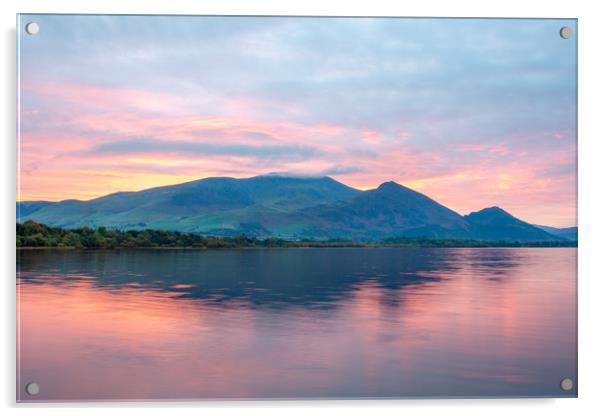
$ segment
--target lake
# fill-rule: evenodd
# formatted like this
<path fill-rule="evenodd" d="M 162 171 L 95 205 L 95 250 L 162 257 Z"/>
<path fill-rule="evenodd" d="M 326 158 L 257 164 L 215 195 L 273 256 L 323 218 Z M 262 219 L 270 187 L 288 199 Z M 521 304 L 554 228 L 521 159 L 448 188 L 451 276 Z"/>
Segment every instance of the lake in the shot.
<path fill-rule="evenodd" d="M 576 396 L 577 385 L 567 393 L 558 388 L 563 377 L 577 378 L 576 305 L 576 248 L 321 248 L 311 249 L 219 250 L 126 250 L 104 251 L 53 250 L 22 250 L 17 253 L 18 330 L 19 334 L 17 391 L 19 401 L 120 400 L 217 398 L 298 398 L 523 396 L 534 397 Z M 39 383 L 40 393 L 29 397 L 23 389 L 28 382 Z"/>

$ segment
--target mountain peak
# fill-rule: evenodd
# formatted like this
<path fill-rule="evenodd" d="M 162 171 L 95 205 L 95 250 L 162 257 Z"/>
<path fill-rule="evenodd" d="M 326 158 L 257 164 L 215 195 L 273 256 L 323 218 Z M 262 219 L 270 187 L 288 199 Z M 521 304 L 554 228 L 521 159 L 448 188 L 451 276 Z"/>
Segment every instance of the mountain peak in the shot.
<path fill-rule="evenodd" d="M 562 240 L 562 238 L 553 236 L 545 231 L 521 220 L 520 220 L 498 206 L 493 206 L 466 215 L 465 218 L 471 225 L 473 233 L 478 239 L 492 240 L 521 241 L 539 241 Z"/>
<path fill-rule="evenodd" d="M 497 206 L 494 206 L 490 207 L 484 208 L 478 211 L 470 213 L 469 215 L 503 215 L 512 216 L 508 212 Z"/>
<path fill-rule="evenodd" d="M 388 190 L 401 189 L 406 188 L 394 181 L 386 181 L 379 185 L 377 189 L 382 190 Z"/>
<path fill-rule="evenodd" d="M 478 211 L 472 212 L 464 217 L 469 221 L 475 222 L 481 222 L 502 221 L 513 220 L 516 218 L 506 211 L 496 205 L 491 207 L 485 208 Z"/>

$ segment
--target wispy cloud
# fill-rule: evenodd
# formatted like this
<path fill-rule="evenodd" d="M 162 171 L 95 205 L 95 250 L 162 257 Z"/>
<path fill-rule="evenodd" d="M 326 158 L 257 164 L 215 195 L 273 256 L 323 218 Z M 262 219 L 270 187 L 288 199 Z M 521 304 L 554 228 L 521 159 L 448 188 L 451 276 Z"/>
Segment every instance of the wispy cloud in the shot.
<path fill-rule="evenodd" d="M 128 139 L 103 143 L 93 147 L 88 152 L 95 154 L 149 154 L 168 155 L 172 153 L 190 155 L 218 155 L 247 156 L 264 159 L 278 158 L 288 160 L 306 160 L 316 154 L 316 149 L 307 146 L 297 145 L 252 145 L 203 143 L 183 141 L 148 139 Z"/>

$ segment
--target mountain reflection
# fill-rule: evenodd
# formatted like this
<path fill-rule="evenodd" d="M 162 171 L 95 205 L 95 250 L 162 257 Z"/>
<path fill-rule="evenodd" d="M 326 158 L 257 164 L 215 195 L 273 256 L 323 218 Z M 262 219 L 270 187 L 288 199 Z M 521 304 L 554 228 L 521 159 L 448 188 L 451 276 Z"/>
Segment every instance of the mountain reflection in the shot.
<path fill-rule="evenodd" d="M 19 251 L 18 263 L 21 281 L 33 284 L 72 284 L 82 280 L 95 287 L 107 290 L 126 289 L 165 292 L 176 298 L 201 299 L 218 304 L 235 300 L 259 307 L 281 308 L 293 305 L 311 308 L 336 308 L 336 301 L 352 293 L 360 285 L 368 284 L 393 292 L 385 301 L 393 305 L 399 301 L 395 293 L 407 286 L 439 281 L 453 274 L 466 264 L 458 264 L 457 257 L 463 253 L 463 249 L 371 249 L 326 249 L 214 250 L 203 251 L 187 250 L 55 251 Z M 486 256 L 476 255 L 473 267 L 490 269 L 490 273 L 502 275 L 519 263 L 512 251 L 496 252 Z"/>
<path fill-rule="evenodd" d="M 61 400 L 247 398 L 462 396 L 574 396 L 577 390 L 561 392 L 557 385 L 564 376 L 576 379 L 575 249 L 363 249 L 214 250 L 210 251 L 165 250 L 95 251 L 20 251 L 18 255 L 19 354 L 18 385 L 21 400 Z M 44 388 L 35 398 L 25 395 L 25 385 L 33 379 Z"/>

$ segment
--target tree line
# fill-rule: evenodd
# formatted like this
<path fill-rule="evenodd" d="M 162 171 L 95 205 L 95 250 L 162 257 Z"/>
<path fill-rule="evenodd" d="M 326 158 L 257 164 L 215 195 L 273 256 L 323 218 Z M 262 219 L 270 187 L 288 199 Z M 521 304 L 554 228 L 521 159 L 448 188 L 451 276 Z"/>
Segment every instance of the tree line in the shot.
<path fill-rule="evenodd" d="M 486 241 L 451 239 L 439 239 L 399 237 L 375 241 L 360 241 L 336 239 L 326 240 L 317 240 L 305 239 L 292 241 L 273 237 L 262 239 L 255 237 L 241 236 L 231 237 L 209 236 L 184 232 L 148 229 L 142 230 L 121 230 L 111 229 L 101 226 L 96 228 L 86 227 L 74 229 L 66 229 L 48 226 L 29 220 L 23 223 L 16 223 L 16 247 L 25 248 L 45 247 L 95 249 L 132 248 L 233 248 L 304 247 L 455 247 L 548 247 L 576 246 L 575 242 L 556 241 L 546 242 L 526 242 Z"/>
<path fill-rule="evenodd" d="M 294 242 L 277 238 L 260 239 L 255 237 L 240 236 L 230 237 L 208 236 L 192 233 L 173 231 L 147 229 L 143 230 L 130 230 L 122 231 L 101 226 L 97 228 L 86 227 L 74 229 L 65 229 L 57 227 L 52 227 L 29 220 L 23 223 L 16 223 L 16 239 L 17 247 L 53 247 L 98 249 L 103 248 L 142 248 L 165 247 L 202 248 L 272 247 L 299 247 L 338 246 L 342 247 L 353 246 L 362 246 L 361 243 L 351 241 L 335 240 L 324 241 L 304 240 Z"/>

